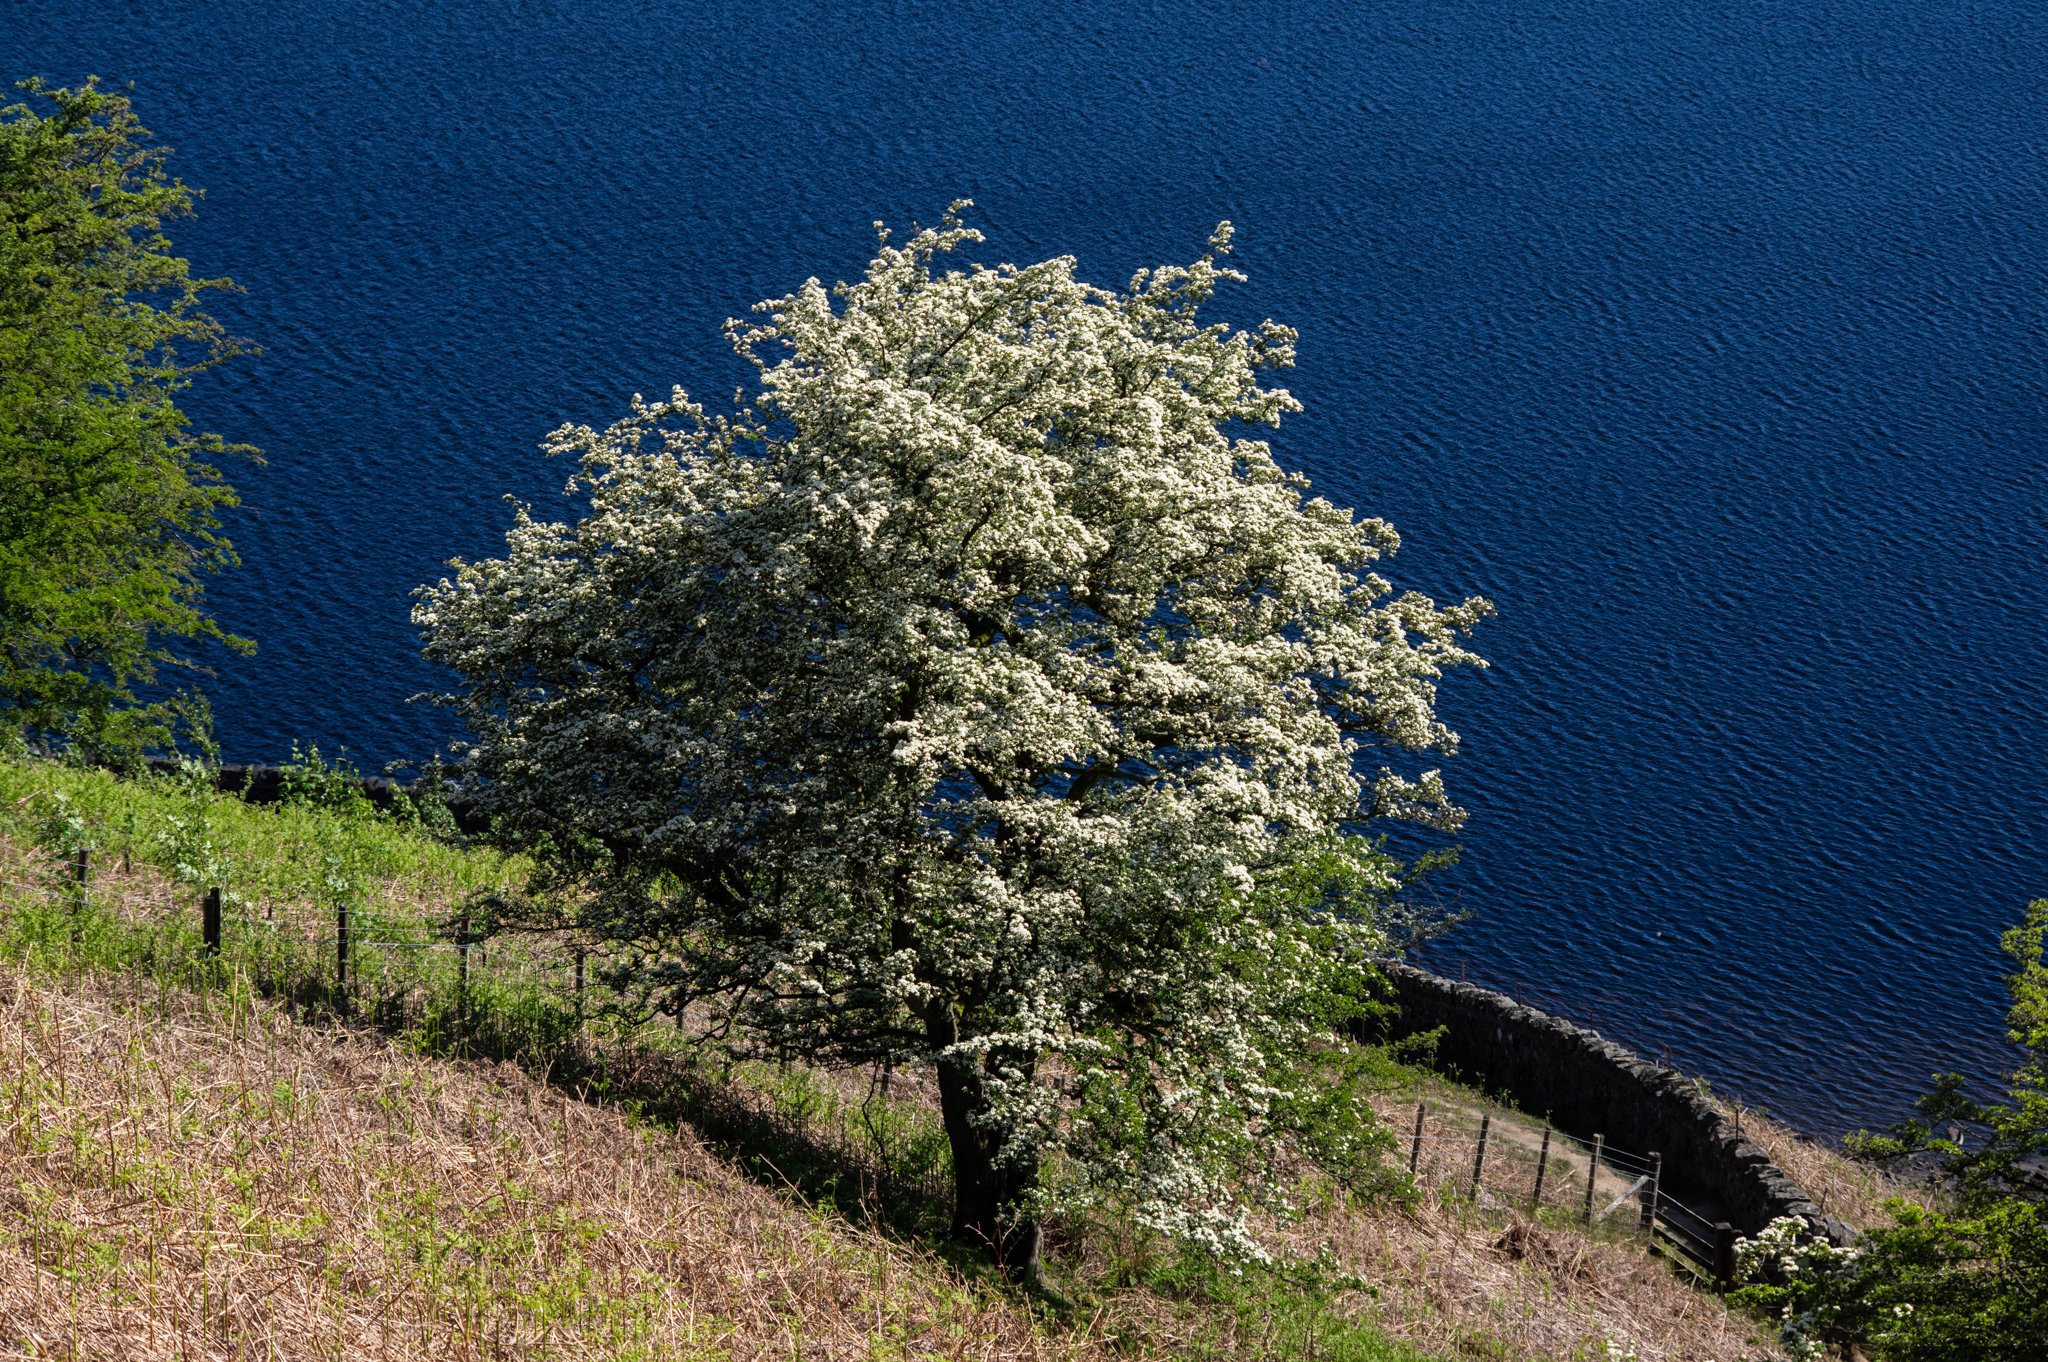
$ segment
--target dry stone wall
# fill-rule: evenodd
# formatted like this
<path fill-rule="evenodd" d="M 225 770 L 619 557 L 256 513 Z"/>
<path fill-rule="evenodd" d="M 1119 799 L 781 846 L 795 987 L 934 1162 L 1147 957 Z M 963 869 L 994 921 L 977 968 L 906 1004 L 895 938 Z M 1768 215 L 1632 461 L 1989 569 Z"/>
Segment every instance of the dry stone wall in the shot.
<path fill-rule="evenodd" d="M 1440 1072 L 1507 1098 L 1527 1113 L 1545 1116 L 1566 1132 L 1586 1138 L 1597 1132 L 1618 1146 L 1638 1153 L 1661 1152 L 1667 1183 L 1676 1194 L 1711 1198 L 1737 1232 L 1753 1236 L 1778 1217 L 1797 1216 L 1836 1243 L 1848 1243 L 1854 1232 L 1822 1210 L 1716 1107 L 1693 1080 L 1640 1057 L 1594 1032 L 1474 985 L 1447 980 L 1412 966 L 1395 962 L 1386 966 L 1400 1010 L 1387 1035 L 1398 1038 L 1443 1028 L 1433 1063 Z"/>

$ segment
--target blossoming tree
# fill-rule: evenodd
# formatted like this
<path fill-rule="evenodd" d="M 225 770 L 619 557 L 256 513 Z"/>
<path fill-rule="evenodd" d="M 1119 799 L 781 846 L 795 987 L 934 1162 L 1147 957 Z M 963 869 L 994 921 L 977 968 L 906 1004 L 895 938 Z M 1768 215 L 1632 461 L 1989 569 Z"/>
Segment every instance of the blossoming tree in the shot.
<path fill-rule="evenodd" d="M 741 1051 L 847 1065 L 928 1065 L 936 1082 L 957 1176 L 954 1232 L 1035 1278 L 1042 1213 L 1055 1202 L 1114 1201 L 1151 1227 L 1255 1257 L 1254 1218 L 1286 1207 L 1287 1172 L 1303 1157 L 1348 1178 L 1371 1178 L 1383 1143 L 1342 1026 L 1370 1005 L 1376 914 L 1405 874 L 1369 832 L 1376 818 L 1458 824 L 1438 777 L 1367 770 L 1365 746 L 1450 751 L 1457 740 L 1433 715 L 1441 669 L 1478 660 L 1457 641 L 1490 607 L 1391 595 L 1371 564 L 1398 544 L 1392 529 L 1315 498 L 1246 432 L 1299 406 L 1258 371 L 1291 363 L 1295 332 L 1268 321 L 1252 334 L 1196 324 L 1231 238 L 1224 223 L 1196 265 L 1140 273 L 1124 293 L 1076 282 L 1071 259 L 934 273 L 936 259 L 982 237 L 959 221 L 962 204 L 900 249 L 882 241 L 863 281 L 828 292 L 814 280 L 727 331 L 761 376 L 752 405 L 709 418 L 679 390 L 604 430 L 564 427 L 549 446 L 581 460 L 570 488 L 589 508 L 573 526 L 518 516 L 503 559 L 470 564 L 420 594 L 426 652 L 464 677 L 455 704 L 474 733 L 465 759 L 492 814 L 610 948 L 609 981 Z"/>

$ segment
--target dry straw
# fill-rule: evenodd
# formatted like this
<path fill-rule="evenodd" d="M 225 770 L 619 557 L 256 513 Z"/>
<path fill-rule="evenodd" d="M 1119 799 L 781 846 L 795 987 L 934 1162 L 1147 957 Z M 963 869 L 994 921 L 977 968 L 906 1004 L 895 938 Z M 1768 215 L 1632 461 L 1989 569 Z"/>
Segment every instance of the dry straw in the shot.
<path fill-rule="evenodd" d="M 743 1182 L 689 1138 L 634 1127 L 618 1114 L 573 1101 L 511 1069 L 421 1060 L 373 1039 L 297 1026 L 260 1004 L 223 1016 L 206 994 L 156 994 L 132 978 L 83 992 L 45 987 L 12 970 L 0 976 L 0 1156 L 7 1233 L 0 1242 L 0 1342 L 11 1356 L 157 1359 L 454 1359 L 516 1357 L 872 1357 L 878 1345 L 899 1356 L 1052 1359 L 1075 1351 L 1043 1336 L 1019 1308 L 963 1288 L 928 1259 Z"/>

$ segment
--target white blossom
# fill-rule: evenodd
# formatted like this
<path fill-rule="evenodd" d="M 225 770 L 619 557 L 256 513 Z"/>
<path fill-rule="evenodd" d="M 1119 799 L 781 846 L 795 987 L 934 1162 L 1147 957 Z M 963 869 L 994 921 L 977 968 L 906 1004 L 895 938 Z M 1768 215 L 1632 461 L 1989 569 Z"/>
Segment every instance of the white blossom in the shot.
<path fill-rule="evenodd" d="M 761 380 L 750 404 L 713 416 L 678 390 L 606 429 L 564 426 L 547 445 L 580 461 L 569 489 L 588 509 L 574 525 L 516 512 L 505 554 L 423 589 L 416 613 L 429 656 L 462 674 L 469 768 L 501 828 L 592 904 L 584 919 L 618 949 L 613 981 L 728 1022 L 731 1042 L 838 1062 L 940 1065 L 964 1202 L 987 1193 L 1025 1223 L 1051 1198 L 1115 1198 L 1155 1228 L 1256 1257 L 1247 1216 L 1285 1206 L 1277 1160 L 1349 1090 L 1329 1085 L 1333 1000 L 1360 996 L 1378 938 L 1372 914 L 1402 873 L 1366 834 L 1376 817 L 1458 826 L 1438 772 L 1397 776 L 1363 749 L 1455 750 L 1433 706 L 1442 669 L 1480 661 L 1458 641 L 1491 607 L 1393 594 L 1375 568 L 1399 543 L 1392 528 L 1316 498 L 1252 433 L 1300 407 L 1258 373 L 1292 363 L 1295 332 L 1269 321 L 1250 333 L 1197 324 L 1231 237 L 1227 222 L 1195 265 L 1140 273 L 1121 294 L 1075 281 L 1072 258 L 934 273 L 935 259 L 983 238 L 956 215 L 898 248 L 883 240 L 863 280 L 828 291 L 814 279 L 727 329 Z M 1362 1158 L 1375 1131 L 1361 1100 L 1304 1135 L 1319 1158 Z"/>

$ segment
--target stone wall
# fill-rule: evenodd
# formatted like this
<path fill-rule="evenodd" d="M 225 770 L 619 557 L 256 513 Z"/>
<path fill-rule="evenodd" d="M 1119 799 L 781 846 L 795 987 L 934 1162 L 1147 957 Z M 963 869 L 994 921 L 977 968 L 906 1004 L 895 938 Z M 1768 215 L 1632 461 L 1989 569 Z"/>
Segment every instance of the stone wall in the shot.
<path fill-rule="evenodd" d="M 1603 1133 L 1610 1143 L 1637 1154 L 1662 1153 L 1667 1186 L 1679 1197 L 1710 1198 L 1737 1232 L 1753 1235 L 1780 1216 L 1797 1216 L 1840 1244 L 1854 1236 L 1845 1224 L 1828 1217 L 1683 1075 L 1645 1060 L 1590 1031 L 1521 1004 L 1501 994 L 1398 963 L 1385 966 L 1401 1010 L 1388 1035 L 1395 1039 L 1444 1027 L 1433 1066 L 1443 1073 L 1504 1097 L 1529 1114 L 1547 1117 L 1563 1131 L 1584 1138 Z"/>

